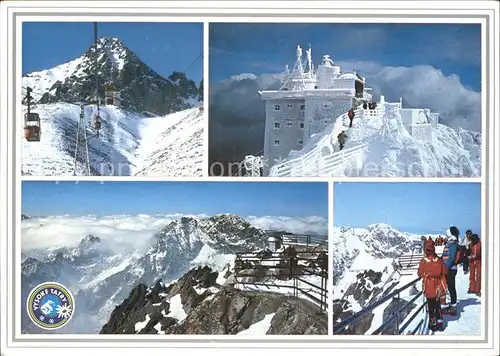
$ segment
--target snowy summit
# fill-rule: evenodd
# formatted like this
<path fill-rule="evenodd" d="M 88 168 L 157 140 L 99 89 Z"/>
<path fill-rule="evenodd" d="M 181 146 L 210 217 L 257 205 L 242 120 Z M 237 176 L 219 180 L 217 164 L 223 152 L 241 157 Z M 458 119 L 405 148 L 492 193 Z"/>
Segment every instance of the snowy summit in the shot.
<path fill-rule="evenodd" d="M 31 89 L 30 112 L 39 115 L 40 139 L 23 140 L 22 153 L 22 174 L 27 175 L 130 175 L 201 176 L 203 119 L 202 102 L 203 83 L 198 86 L 183 73 L 173 72 L 168 78 L 164 78 L 152 70 L 117 38 L 101 38 L 78 58 L 50 69 L 25 74 L 22 79 L 23 93 Z M 23 112 L 27 114 L 27 97 L 23 101 Z M 101 121 L 98 128 L 94 122 Z"/>

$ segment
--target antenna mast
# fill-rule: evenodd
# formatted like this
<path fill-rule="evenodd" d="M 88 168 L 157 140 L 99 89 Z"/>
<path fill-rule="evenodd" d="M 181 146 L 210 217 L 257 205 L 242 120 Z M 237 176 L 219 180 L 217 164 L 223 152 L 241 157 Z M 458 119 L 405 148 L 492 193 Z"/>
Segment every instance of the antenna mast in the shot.
<path fill-rule="evenodd" d="M 312 75 L 314 71 L 314 67 L 312 61 L 312 48 L 310 43 L 309 45 L 309 49 L 307 50 L 306 51 L 308 67 L 308 73 L 310 73 Z"/>
<path fill-rule="evenodd" d="M 291 78 L 295 85 L 291 90 L 303 89 L 305 88 L 305 84 L 303 79 L 304 69 L 302 58 L 302 48 L 297 44 L 296 53 L 296 59 L 294 67 L 292 73 L 288 73 L 288 65 L 285 71 L 286 79 L 282 82 L 283 84 L 279 90 L 285 89 Z M 297 79 L 302 83 L 302 87 L 298 89 L 296 83 Z"/>

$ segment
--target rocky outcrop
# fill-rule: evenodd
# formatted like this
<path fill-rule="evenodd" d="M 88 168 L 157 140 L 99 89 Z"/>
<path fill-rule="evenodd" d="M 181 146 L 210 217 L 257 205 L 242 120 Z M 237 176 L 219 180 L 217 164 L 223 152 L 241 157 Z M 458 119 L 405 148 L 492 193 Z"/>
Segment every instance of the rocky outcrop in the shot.
<path fill-rule="evenodd" d="M 307 300 L 297 299 L 281 294 L 262 292 L 252 292 L 235 289 L 229 285 L 222 286 L 217 283 L 218 273 L 207 267 L 200 267 L 188 272 L 176 282 L 166 286 L 159 281 L 149 290 L 142 283 L 135 287 L 123 303 L 116 307 L 109 320 L 99 333 L 106 334 L 137 333 L 196 334 L 236 334 L 245 330 L 254 324 L 263 321 L 267 315 L 274 314 L 270 322 L 267 334 L 327 334 L 327 315 L 320 312 L 319 308 Z M 179 308 L 178 301 L 180 297 L 182 311 L 172 309 Z M 172 304 L 174 298 L 177 298 L 176 305 Z M 184 318 L 178 315 L 184 313 Z"/>
<path fill-rule="evenodd" d="M 173 327 L 169 332 L 175 334 L 236 334 L 263 320 L 266 315 L 274 314 L 270 322 L 270 326 L 266 334 L 284 335 L 297 334 L 327 334 L 327 314 L 320 314 L 318 308 L 307 300 L 301 299 L 296 299 L 280 294 L 261 292 L 248 292 L 232 289 L 226 289 L 216 294 L 214 298 L 205 302 L 192 312 L 184 322 Z"/>

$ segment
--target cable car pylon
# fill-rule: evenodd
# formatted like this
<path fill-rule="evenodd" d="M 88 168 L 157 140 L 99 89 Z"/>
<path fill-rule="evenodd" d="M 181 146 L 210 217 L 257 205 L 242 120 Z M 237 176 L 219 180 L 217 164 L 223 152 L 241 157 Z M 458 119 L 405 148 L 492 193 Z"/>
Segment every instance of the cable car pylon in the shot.
<path fill-rule="evenodd" d="M 84 113 L 85 107 L 82 103 L 80 107 L 81 109 L 80 114 L 77 126 L 76 139 L 76 143 L 74 159 L 74 176 L 77 176 L 78 162 L 79 160 L 85 163 L 86 175 L 91 176 L 90 164 L 90 160 L 88 148 L 87 135 L 87 131 L 86 122 L 84 117 Z"/>
<path fill-rule="evenodd" d="M 74 176 L 77 176 L 78 166 L 78 161 L 84 162 L 85 165 L 86 175 L 91 176 L 89 151 L 88 148 L 87 125 L 85 118 L 85 107 L 83 103 L 80 105 L 81 110 L 77 126 L 75 146 L 74 165 Z M 97 22 L 93 22 L 94 48 L 95 79 L 96 88 L 95 89 L 95 97 L 97 108 L 97 114 L 94 119 L 93 127 L 96 132 L 96 136 L 99 137 L 99 131 L 101 127 L 101 123 L 99 101 L 99 93 L 98 66 L 98 56 L 97 52 L 98 48 L 98 33 Z"/>

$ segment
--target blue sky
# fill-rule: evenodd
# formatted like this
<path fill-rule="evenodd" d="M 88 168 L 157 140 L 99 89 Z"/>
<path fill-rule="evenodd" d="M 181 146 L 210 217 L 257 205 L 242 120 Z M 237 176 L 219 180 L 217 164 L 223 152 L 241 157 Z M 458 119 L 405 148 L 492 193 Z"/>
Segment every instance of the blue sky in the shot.
<path fill-rule="evenodd" d="M 203 23 L 113 23 L 98 23 L 98 37 L 108 36 L 117 37 L 146 64 L 160 75 L 167 77 L 174 71 L 185 71 L 190 64 L 199 56 L 203 48 Z M 47 69 L 74 59 L 80 56 L 93 42 L 93 23 L 75 22 L 34 22 L 23 24 L 23 73 Z M 202 77 L 203 62 L 201 58 L 188 69 L 187 76 L 198 84 Z"/>
<path fill-rule="evenodd" d="M 22 210 L 25 215 L 52 215 L 67 214 L 71 215 L 88 214 L 104 215 L 109 214 L 167 214 L 171 213 L 202 214 L 232 213 L 243 216 L 283 216 L 294 217 L 317 216 L 328 217 L 328 188 L 326 183 L 284 183 L 260 182 L 256 183 L 244 182 L 106 182 L 102 184 L 98 182 L 58 182 L 44 182 L 31 181 L 22 183 Z"/>
<path fill-rule="evenodd" d="M 339 226 L 364 227 L 376 223 L 386 223 L 403 231 L 417 233 L 445 233 L 447 228 L 452 225 L 457 226 L 463 234 L 468 229 L 481 233 L 481 185 L 477 183 L 381 183 L 336 183 L 334 189 L 334 225 Z"/>
<path fill-rule="evenodd" d="M 479 24 L 259 24 L 238 24 L 224 23 L 210 25 L 210 81 L 217 82 L 226 79 L 230 76 L 242 73 L 253 73 L 257 75 L 265 73 L 277 73 L 283 71 L 286 64 L 293 68 L 297 43 L 306 48 L 312 44 L 313 60 L 317 65 L 324 54 L 329 54 L 334 61 L 372 61 L 385 66 L 402 66 L 429 65 L 441 70 L 445 76 L 455 74 L 459 76 L 463 84 L 476 91 L 480 91 L 481 67 L 481 30 Z"/>

